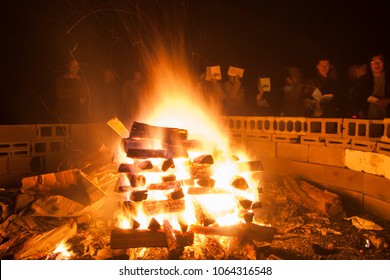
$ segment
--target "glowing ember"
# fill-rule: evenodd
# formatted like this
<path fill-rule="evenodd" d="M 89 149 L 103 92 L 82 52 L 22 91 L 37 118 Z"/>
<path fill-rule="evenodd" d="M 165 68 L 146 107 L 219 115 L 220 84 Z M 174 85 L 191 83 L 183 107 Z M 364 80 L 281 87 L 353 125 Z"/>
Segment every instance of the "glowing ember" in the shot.
<path fill-rule="evenodd" d="M 73 253 L 73 252 L 69 250 L 69 246 L 67 245 L 65 241 L 62 241 L 52 253 L 47 256 L 47 259 L 56 260 L 69 260 L 71 257 Z"/>

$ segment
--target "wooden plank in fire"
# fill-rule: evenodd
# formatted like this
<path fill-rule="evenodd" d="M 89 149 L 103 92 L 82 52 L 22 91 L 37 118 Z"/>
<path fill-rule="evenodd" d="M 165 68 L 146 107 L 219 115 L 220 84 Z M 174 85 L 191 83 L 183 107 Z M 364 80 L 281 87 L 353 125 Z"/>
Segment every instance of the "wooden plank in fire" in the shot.
<path fill-rule="evenodd" d="M 164 142 L 169 143 L 175 143 L 180 142 L 184 140 L 187 140 L 188 136 L 188 131 L 185 129 L 174 128 L 170 127 L 154 126 L 147 124 L 138 122 L 134 122 L 131 128 L 129 138 L 137 138 L 156 139 L 160 139 Z"/>
<path fill-rule="evenodd" d="M 144 247 L 168 247 L 167 237 L 163 230 L 150 230 L 130 229 L 126 229 L 114 228 L 111 233 L 110 242 L 110 248 L 113 249 L 141 248 Z M 193 244 L 194 239 L 194 235 L 192 232 L 188 232 L 182 233 L 178 231 L 173 231 L 175 240 L 175 246 L 179 247 L 183 247 L 188 246 Z"/>
<path fill-rule="evenodd" d="M 276 233 L 276 228 L 265 226 L 258 225 L 253 223 L 243 223 L 230 226 L 207 226 L 207 227 L 199 225 L 191 225 L 189 230 L 197 234 L 211 235 L 226 236 L 233 236 L 238 237 L 242 239 L 249 240 L 264 242 L 272 242 L 273 238 Z"/>
<path fill-rule="evenodd" d="M 192 163 L 190 167 L 190 175 L 192 179 L 197 179 L 208 178 L 212 176 L 211 164 L 207 164 Z"/>
<path fill-rule="evenodd" d="M 131 209 L 141 209 L 145 215 L 150 216 L 155 216 L 160 214 L 181 212 L 185 210 L 185 199 L 169 199 L 167 200 L 145 200 L 140 202 L 126 201 L 124 204 L 125 207 Z"/>
<path fill-rule="evenodd" d="M 140 159 L 153 158 L 165 158 L 166 152 L 166 150 L 162 149 L 135 149 L 129 148 L 127 151 L 127 157 Z"/>
<path fill-rule="evenodd" d="M 148 185 L 147 189 L 150 190 L 164 190 L 175 189 L 179 188 L 184 184 L 179 180 L 175 180 L 177 181 L 169 181 L 157 183 L 152 183 Z"/>
<path fill-rule="evenodd" d="M 201 187 L 189 187 L 187 191 L 187 194 L 192 195 L 199 195 L 216 194 L 230 194 L 232 193 L 227 190 L 219 188 Z"/>

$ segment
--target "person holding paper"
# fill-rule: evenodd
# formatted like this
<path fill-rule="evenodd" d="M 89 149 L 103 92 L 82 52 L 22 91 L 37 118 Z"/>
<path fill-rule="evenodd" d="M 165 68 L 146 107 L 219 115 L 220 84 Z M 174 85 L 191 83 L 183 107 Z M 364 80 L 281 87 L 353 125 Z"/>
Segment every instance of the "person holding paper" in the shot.
<path fill-rule="evenodd" d="M 244 114 L 244 89 L 241 82 L 242 76 L 243 78 L 244 69 L 239 68 L 230 66 L 228 72 L 229 80 L 225 81 L 224 86 L 226 94 L 226 98 L 224 104 L 224 113 L 227 115 L 240 115 Z"/>
<path fill-rule="evenodd" d="M 304 117 L 317 117 L 321 116 L 322 112 L 320 105 L 320 102 L 322 95 L 318 88 L 315 87 L 310 84 L 306 84 L 302 82 L 302 73 L 300 69 L 296 67 L 287 67 L 285 75 L 285 84 L 282 88 L 282 93 L 281 116 L 290 116 L 295 117 L 299 116 Z"/>
<path fill-rule="evenodd" d="M 221 77 L 220 66 L 213 66 L 209 67 L 206 67 L 206 74 L 201 79 L 201 89 L 204 96 L 205 102 L 214 110 L 219 113 L 223 110 L 223 103 L 226 97 L 225 89 L 221 81 Z"/>
<path fill-rule="evenodd" d="M 321 104 L 323 111 L 322 117 L 339 117 L 340 115 L 341 99 L 339 85 L 337 77 L 334 66 L 329 58 L 325 57 L 321 57 L 317 60 L 316 67 L 316 71 L 314 75 L 310 81 L 313 86 L 318 88 L 321 93 L 322 93 Z"/>
<path fill-rule="evenodd" d="M 80 123 L 88 121 L 89 91 L 84 75 L 80 75 L 80 64 L 75 58 L 71 58 L 68 62 L 66 72 L 55 80 L 55 87 L 56 101 L 54 106 L 54 110 L 61 122 Z"/>
<path fill-rule="evenodd" d="M 257 109 L 255 113 L 257 115 L 266 116 L 270 116 L 275 115 L 275 112 L 273 107 L 271 104 L 270 96 L 271 94 L 271 87 L 270 78 L 265 78 L 259 77 L 258 79 L 258 83 L 257 88 L 258 92 L 256 96 L 256 101 Z"/>
<path fill-rule="evenodd" d="M 370 56 L 369 63 L 369 69 L 368 73 L 359 79 L 359 83 L 355 90 L 354 95 L 360 97 L 361 102 L 366 105 L 362 109 L 367 119 L 382 119 L 390 116 L 390 75 L 387 75 L 385 68 L 385 60 L 384 55 L 380 53 L 377 53 Z"/>

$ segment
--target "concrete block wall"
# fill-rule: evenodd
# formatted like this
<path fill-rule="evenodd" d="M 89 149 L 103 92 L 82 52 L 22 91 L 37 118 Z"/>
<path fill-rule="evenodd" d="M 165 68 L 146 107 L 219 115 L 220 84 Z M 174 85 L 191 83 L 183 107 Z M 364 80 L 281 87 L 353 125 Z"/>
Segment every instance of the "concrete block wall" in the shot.
<path fill-rule="evenodd" d="M 224 123 L 231 136 L 232 143 L 245 150 L 253 160 L 261 160 L 264 168 L 264 175 L 294 175 L 303 177 L 347 198 L 366 211 L 386 219 L 390 220 L 390 119 L 379 121 L 346 119 L 309 119 L 301 118 L 224 116 Z M 22 177 L 56 171 L 64 157 L 81 150 L 95 150 L 105 146 L 112 151 L 120 148 L 121 138 L 104 122 L 94 124 L 64 124 L 0 126 L 0 187 L 7 187 L 20 182 Z"/>
<path fill-rule="evenodd" d="M 241 117 L 243 122 L 247 119 L 250 125 L 246 131 L 240 131 L 241 142 L 245 145 L 249 155 L 253 156 L 262 161 L 264 168 L 264 176 L 283 175 L 293 175 L 304 178 L 340 195 L 363 210 L 390 221 L 390 119 L 378 120 L 336 119 L 328 119 L 275 117 L 271 122 L 269 117 Z M 264 123 L 267 119 L 274 126 L 266 130 L 255 128 L 258 126 L 250 124 Z M 239 117 L 235 117 L 233 124 L 239 121 Z M 234 126 L 229 128 L 235 130 Z"/>
<path fill-rule="evenodd" d="M 0 126 L 0 188 L 10 188 L 20 186 L 21 180 L 24 177 L 59 171 L 65 158 L 74 154 L 80 151 L 91 150 L 97 150 L 105 146 L 110 149 L 116 148 L 119 149 L 121 139 L 106 123 L 98 123 L 94 124 L 44 124 L 28 125 Z"/>

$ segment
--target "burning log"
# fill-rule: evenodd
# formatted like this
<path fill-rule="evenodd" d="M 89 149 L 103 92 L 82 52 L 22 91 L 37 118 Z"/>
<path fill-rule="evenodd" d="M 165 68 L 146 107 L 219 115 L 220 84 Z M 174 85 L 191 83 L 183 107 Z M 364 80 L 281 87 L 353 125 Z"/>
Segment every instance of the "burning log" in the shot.
<path fill-rule="evenodd" d="M 144 213 L 149 216 L 154 216 L 159 214 L 180 212 L 185 210 L 185 200 L 183 199 L 178 199 L 176 200 L 170 200 L 148 201 L 142 201 L 142 208 Z"/>
<path fill-rule="evenodd" d="M 175 166 L 173 160 L 170 158 L 168 159 L 163 162 L 161 170 L 164 172 L 168 170 L 170 168 L 174 168 Z"/>
<path fill-rule="evenodd" d="M 240 176 L 234 176 L 231 180 L 231 184 L 234 188 L 245 191 L 246 190 L 249 188 L 248 184 L 244 178 Z"/>
<path fill-rule="evenodd" d="M 179 246 L 178 241 L 176 234 L 168 220 L 164 220 L 163 223 L 163 231 L 166 237 L 168 250 L 171 258 L 177 258 L 183 253 L 184 247 L 185 246 Z"/>
<path fill-rule="evenodd" d="M 324 216 L 340 218 L 347 216 L 344 211 L 341 200 L 338 195 L 332 193 L 325 190 L 321 190 L 310 184 L 302 180 L 296 180 L 289 176 L 284 177 L 284 184 L 286 191 L 287 196 L 296 203 L 301 205 L 308 209 Z"/>
<path fill-rule="evenodd" d="M 152 218 L 149 224 L 148 228 L 149 230 L 156 231 L 160 229 L 161 227 L 160 223 L 154 218 Z"/>
<path fill-rule="evenodd" d="M 230 192 L 224 189 L 217 188 L 203 187 L 189 187 L 187 193 L 187 194 L 192 195 L 197 195 L 214 194 L 231 194 Z"/>
<path fill-rule="evenodd" d="M 193 163 L 190 168 L 190 175 L 192 179 L 196 179 L 209 178 L 213 175 L 212 171 L 210 167 L 210 164 L 203 164 Z"/>
<path fill-rule="evenodd" d="M 140 190 L 138 191 L 134 191 L 131 193 L 130 200 L 134 201 L 135 202 L 139 202 L 147 199 L 148 195 L 148 191 L 146 190 Z"/>
<path fill-rule="evenodd" d="M 137 163 L 137 167 L 141 169 L 142 170 L 146 170 L 153 169 L 153 165 L 150 160 L 142 160 L 144 161 L 139 161 L 141 162 Z"/>
<path fill-rule="evenodd" d="M 202 179 L 198 179 L 196 183 L 200 186 L 203 187 L 213 188 L 215 185 L 216 181 L 214 179 L 210 178 L 200 178 Z"/>
<path fill-rule="evenodd" d="M 166 150 L 162 149 L 133 149 L 131 148 L 127 150 L 127 157 L 134 158 L 142 159 L 149 158 L 165 158 L 166 156 Z"/>
<path fill-rule="evenodd" d="M 142 230 L 126 229 L 114 228 L 111 233 L 110 244 L 110 248 L 113 249 L 141 248 L 144 247 L 168 247 L 168 243 L 165 231 L 159 230 Z M 178 248 L 188 246 L 193 244 L 194 238 L 194 234 L 191 232 L 182 233 L 177 231 L 173 231 L 175 238 L 175 242 Z"/>
<path fill-rule="evenodd" d="M 214 164 L 214 160 L 212 156 L 210 155 L 203 155 L 198 157 L 193 160 L 193 163 L 198 164 L 207 164 L 211 165 Z"/>
<path fill-rule="evenodd" d="M 131 128 L 129 138 L 137 138 L 156 139 L 160 139 L 167 143 L 175 143 L 180 142 L 187 139 L 188 135 L 188 131 L 185 129 L 166 127 L 155 126 L 149 125 L 144 123 L 134 122 Z"/>
<path fill-rule="evenodd" d="M 171 192 L 168 196 L 170 199 L 175 200 L 184 198 L 184 196 L 185 196 L 182 188 L 181 187 L 178 189 L 176 189 Z"/>
<path fill-rule="evenodd" d="M 154 183 L 148 185 L 148 190 L 163 190 L 176 189 L 181 187 L 182 185 L 183 187 L 183 182 L 181 181 L 166 181 L 168 182 Z"/>
<path fill-rule="evenodd" d="M 131 175 L 127 177 L 129 177 L 130 185 L 135 188 L 140 186 L 144 186 L 146 184 L 146 180 L 145 176 L 141 175 Z"/>
<path fill-rule="evenodd" d="M 210 225 L 215 223 L 215 219 L 207 215 L 207 214 L 203 209 L 201 205 L 196 201 L 193 201 L 195 215 L 199 223 L 206 227 Z"/>
<path fill-rule="evenodd" d="M 248 240 L 264 242 L 271 242 L 276 232 L 276 229 L 272 227 L 262 226 L 256 224 L 251 223 L 247 223 L 243 224 L 238 224 L 231 226 L 211 226 L 207 227 L 198 225 L 192 225 L 189 230 L 197 234 L 210 235 L 229 236 L 238 237 L 244 240 Z"/>

